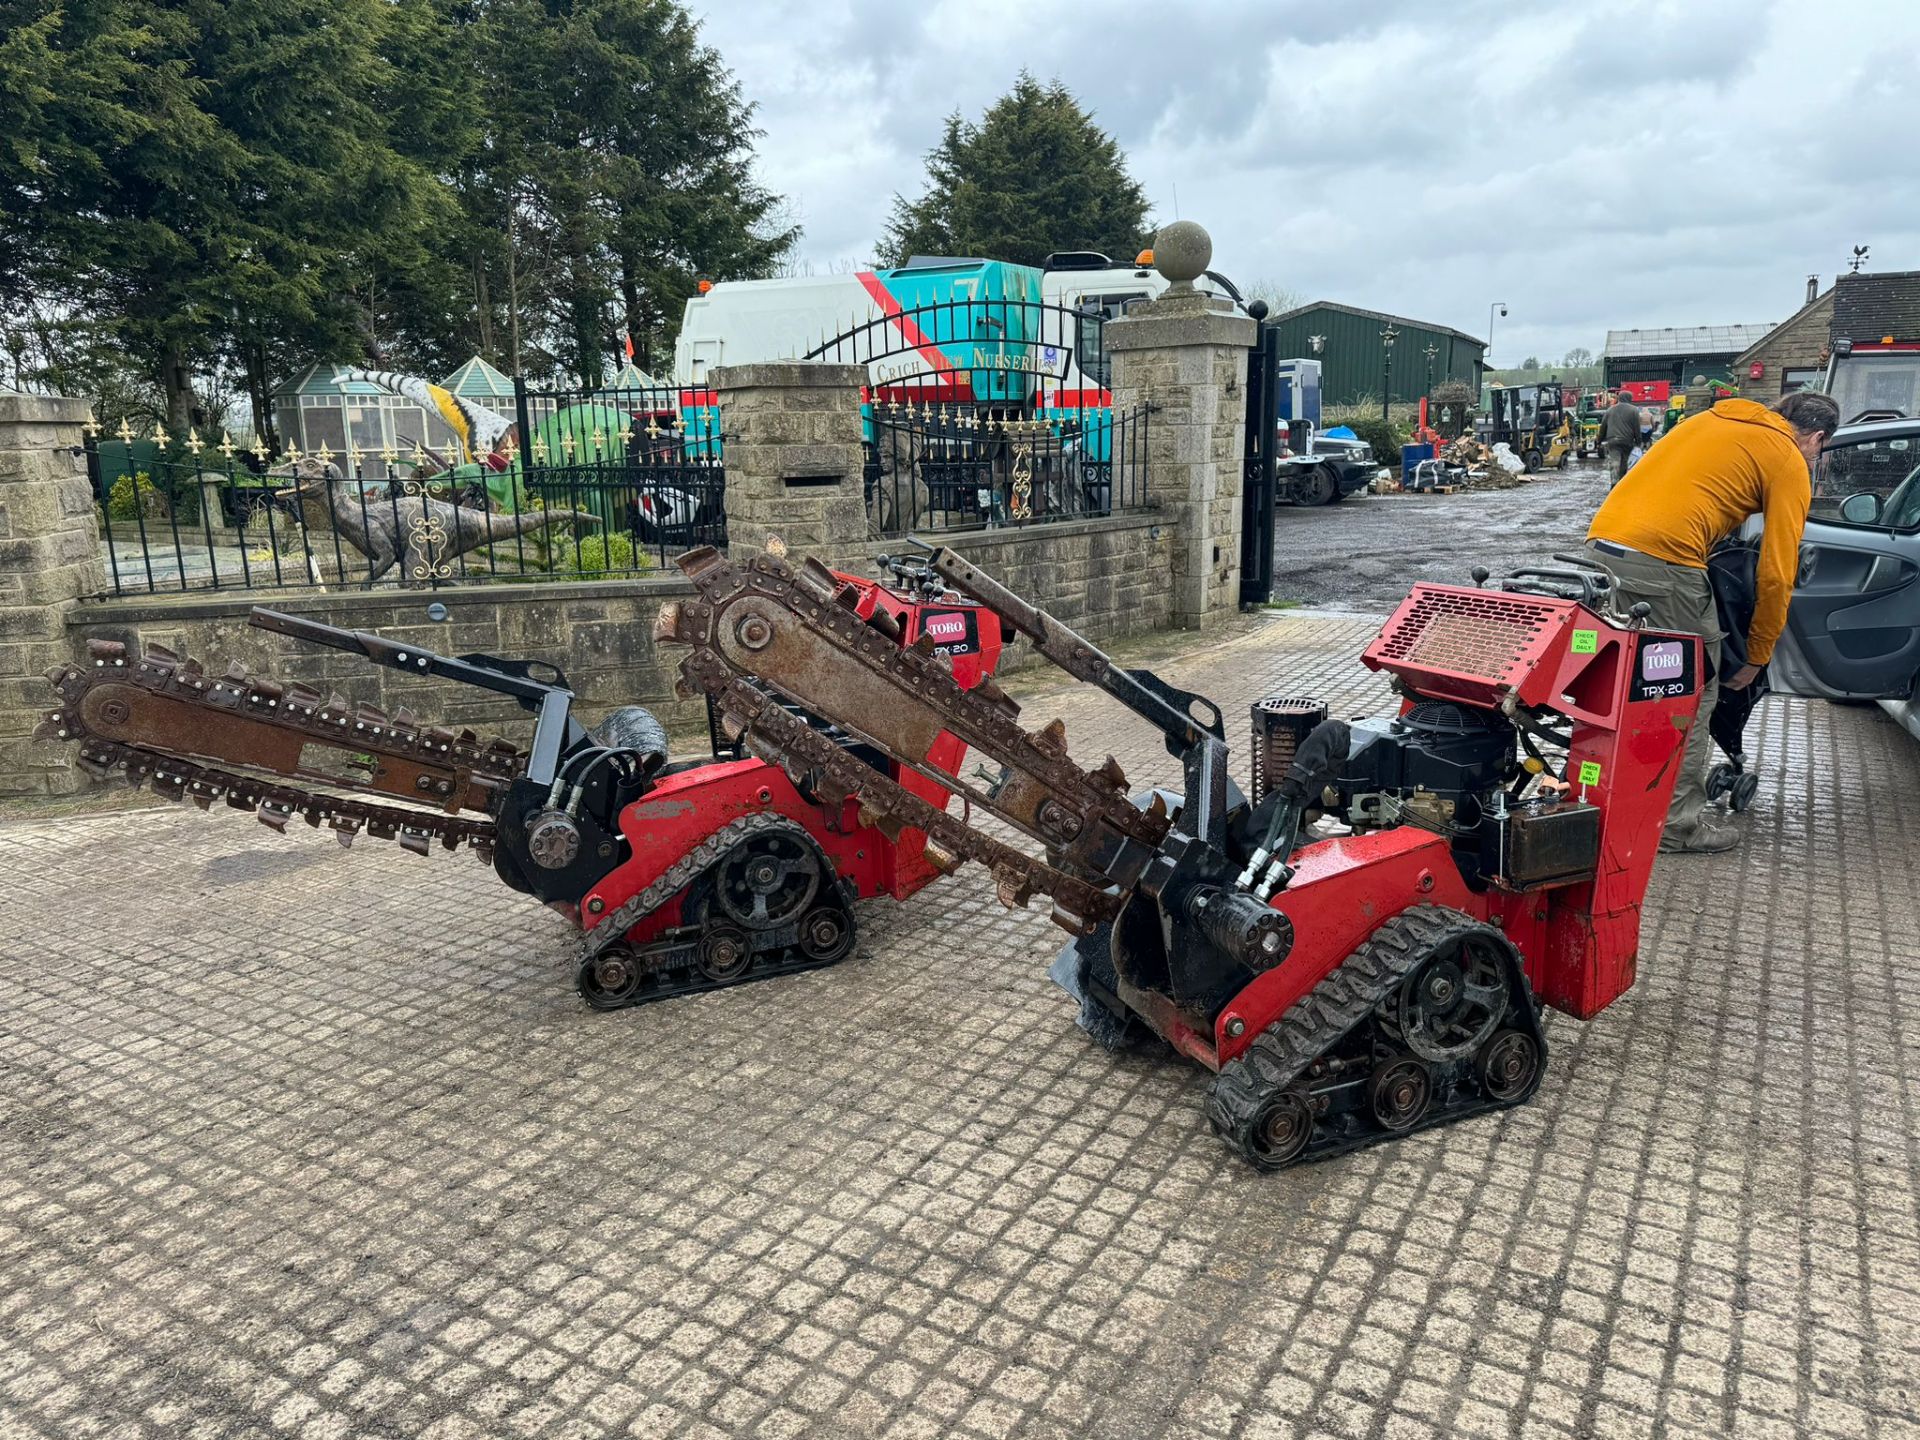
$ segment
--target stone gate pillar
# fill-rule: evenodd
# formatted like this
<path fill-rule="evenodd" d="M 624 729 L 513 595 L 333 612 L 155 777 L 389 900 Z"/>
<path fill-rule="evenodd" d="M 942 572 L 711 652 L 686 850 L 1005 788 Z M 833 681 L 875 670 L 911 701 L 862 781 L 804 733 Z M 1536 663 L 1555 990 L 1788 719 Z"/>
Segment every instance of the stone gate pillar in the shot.
<path fill-rule="evenodd" d="M 1191 628 L 1238 609 L 1248 351 L 1256 339 L 1257 324 L 1225 302 L 1195 290 L 1191 282 L 1205 270 L 1212 248 L 1204 230 L 1191 222 L 1175 222 L 1155 236 L 1155 265 L 1173 283 L 1167 293 L 1106 326 L 1106 346 L 1112 358 L 1114 402 L 1119 412 L 1143 403 L 1152 407 L 1147 428 L 1147 493 L 1178 527 L 1173 552 L 1174 623 Z"/>
<path fill-rule="evenodd" d="M 26 395 L 0 389 L 0 796 L 69 794 L 83 787 L 85 778 L 73 767 L 71 748 L 32 741 L 29 734 L 53 702 L 44 672 L 72 658 L 66 618 L 81 597 L 100 593 L 106 586 L 97 522 L 81 447 L 89 406 L 73 398 Z"/>
<path fill-rule="evenodd" d="M 816 556 L 828 563 L 844 563 L 862 554 L 868 534 L 863 480 L 865 456 L 862 440 L 861 391 L 868 377 L 865 366 L 801 361 L 783 361 L 720 367 L 712 373 L 724 439 L 725 499 L 730 551 L 761 550 L 777 534 L 796 554 Z"/>

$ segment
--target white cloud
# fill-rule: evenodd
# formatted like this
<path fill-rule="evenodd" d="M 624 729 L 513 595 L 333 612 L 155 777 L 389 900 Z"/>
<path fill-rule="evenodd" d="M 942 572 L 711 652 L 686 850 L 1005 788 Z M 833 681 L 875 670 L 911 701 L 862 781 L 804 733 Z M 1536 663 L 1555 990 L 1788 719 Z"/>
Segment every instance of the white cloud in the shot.
<path fill-rule="evenodd" d="M 708 0 L 693 7 L 760 114 L 762 177 L 790 198 L 806 231 L 800 254 L 818 266 L 870 256 L 895 192 L 919 193 L 923 157 L 950 111 L 976 116 L 1025 68 L 1065 82 L 1118 138 L 1161 216 L 1197 218 L 1214 233 L 1217 268 L 1307 293 L 1484 332 L 1489 301 L 1511 306 L 1495 337 L 1500 360 L 1600 346 L 1608 327 L 1775 321 L 1798 307 L 1809 271 L 1831 278 L 1853 243 L 1870 242 L 1878 269 L 1920 268 L 1920 189 L 1911 180 L 1920 121 L 1920 7 L 1905 0 L 1860 0 L 1832 9 L 1768 0 L 1737 7 L 1565 0 L 1516 8 L 1500 0 L 1379 0 L 1341 7 L 1310 0 L 1212 0 L 1175 7 L 997 0 Z"/>

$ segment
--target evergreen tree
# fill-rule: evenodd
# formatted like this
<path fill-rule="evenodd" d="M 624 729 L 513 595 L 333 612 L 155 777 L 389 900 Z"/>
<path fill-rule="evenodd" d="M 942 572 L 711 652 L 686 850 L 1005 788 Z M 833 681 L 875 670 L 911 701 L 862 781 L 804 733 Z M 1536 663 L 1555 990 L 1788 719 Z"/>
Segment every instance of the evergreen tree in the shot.
<path fill-rule="evenodd" d="M 496 0 L 488 9 L 483 46 L 492 96 L 489 180 L 510 195 L 503 208 L 508 287 L 518 293 L 530 340 L 563 372 L 597 381 L 631 334 L 643 366 L 667 361 L 684 303 L 700 279 L 751 278 L 768 274 L 797 238 L 797 230 L 777 223 L 779 201 L 751 175 L 752 111 L 716 52 L 699 43 L 697 25 L 673 0 L 579 0 L 556 8 L 538 0 Z"/>
<path fill-rule="evenodd" d="M 386 143 L 386 121 L 373 103 L 387 85 L 378 48 L 396 7 L 378 0 L 102 0 L 61 10 L 36 0 L 0 0 L 0 30 L 18 26 L 32 38 L 0 54 L 0 91 L 15 92 L 11 145 L 0 159 L 0 250 L 9 287 L 101 319 L 132 360 L 160 385 L 170 428 L 212 421 L 195 399 L 194 375 L 213 367 L 236 341 L 250 355 L 267 336 L 311 354 L 357 350 L 345 260 L 355 247 L 388 249 L 433 206 L 431 177 Z M 23 72 L 36 86 L 23 102 L 17 92 Z"/>
<path fill-rule="evenodd" d="M 1023 70 L 1011 91 L 991 106 L 976 126 L 955 113 L 947 118 L 941 140 L 928 155 L 926 191 L 914 202 L 898 195 L 879 248 L 886 263 L 898 264 L 914 253 L 976 256 L 1035 265 L 1052 251 L 1088 249 L 1129 261 L 1146 241 L 1149 209 L 1143 191 L 1130 175 L 1118 146 L 1062 83 L 1044 85 Z"/>
<path fill-rule="evenodd" d="M 269 388 L 316 358 L 440 373 L 473 352 L 541 374 L 559 367 L 596 380 L 624 334 L 668 348 L 695 280 L 767 274 L 796 237 L 776 220 L 780 202 L 751 178 L 752 110 L 684 10 L 672 0 L 85 0 L 0 0 L 0 308 L 34 321 L 18 328 L 44 373 L 93 374 L 105 389 L 100 357 L 121 354 L 173 429 L 204 422 L 213 377 L 242 379 L 264 431 Z"/>

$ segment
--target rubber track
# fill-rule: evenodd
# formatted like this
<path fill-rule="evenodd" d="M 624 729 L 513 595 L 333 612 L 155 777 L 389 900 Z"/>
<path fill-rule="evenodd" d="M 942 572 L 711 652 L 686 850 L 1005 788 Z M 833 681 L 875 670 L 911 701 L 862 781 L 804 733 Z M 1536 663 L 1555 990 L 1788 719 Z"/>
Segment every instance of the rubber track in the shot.
<path fill-rule="evenodd" d="M 1221 1068 L 1209 1089 L 1205 1108 L 1212 1129 L 1257 1167 L 1271 1169 L 1255 1158 L 1247 1138 L 1263 1104 L 1305 1074 L 1313 1062 L 1369 1017 L 1420 962 L 1463 926 L 1481 927 L 1471 916 L 1449 907 L 1426 905 L 1405 910 L 1382 925 L 1368 940 L 1274 1022 L 1241 1055 Z M 1525 1103 L 1537 1086 L 1548 1056 L 1536 1009 L 1519 968 L 1508 956 L 1509 987 L 1519 986 L 1522 1000 L 1518 1022 L 1539 1047 L 1540 1062 L 1533 1086 L 1511 1101 L 1480 1100 L 1442 1109 L 1405 1131 L 1385 1131 L 1324 1143 L 1314 1139 L 1293 1163 L 1322 1159 L 1484 1112 Z"/>
<path fill-rule="evenodd" d="M 583 938 L 584 959 L 593 959 L 622 939 L 634 926 L 691 884 L 693 880 L 723 857 L 735 844 L 756 834 L 771 830 L 790 829 L 805 838 L 818 854 L 818 847 L 803 827 L 779 814 L 761 813 L 744 816 L 724 825 L 685 853 L 645 887 L 594 925 Z M 823 860 L 823 876 L 830 884 L 835 878 L 831 865 Z"/>
<path fill-rule="evenodd" d="M 814 838 L 799 823 L 776 813 L 759 813 L 740 817 L 712 833 L 662 872 L 655 880 L 607 915 L 584 936 L 577 971 L 582 978 L 594 959 L 623 939 L 631 929 L 718 864 L 736 845 L 754 836 L 775 831 L 791 833 L 801 839 L 815 855 L 821 871 L 821 890 L 810 910 L 823 903 L 836 905 L 846 919 L 850 936 L 845 952 L 837 959 L 821 960 L 808 957 L 795 946 L 770 947 L 757 953 L 745 972 L 726 980 L 710 980 L 688 964 L 655 969 L 644 977 L 639 991 L 620 1005 L 594 1005 L 598 1009 L 620 1009 L 828 966 L 851 955 L 857 927 L 850 900 L 851 894 Z M 691 944 L 664 948 L 692 950 Z"/>

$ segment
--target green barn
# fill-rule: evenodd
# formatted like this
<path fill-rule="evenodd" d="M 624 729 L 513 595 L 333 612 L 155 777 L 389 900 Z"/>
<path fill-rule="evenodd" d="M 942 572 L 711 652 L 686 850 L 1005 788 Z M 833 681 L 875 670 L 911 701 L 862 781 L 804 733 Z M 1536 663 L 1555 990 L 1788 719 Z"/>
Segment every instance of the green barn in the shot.
<path fill-rule="evenodd" d="M 1387 387 L 1394 402 L 1415 402 L 1447 378 L 1463 381 L 1477 394 L 1481 385 L 1486 342 L 1446 326 L 1320 300 L 1270 317 L 1266 324 L 1281 331 L 1282 354 L 1288 358 L 1318 358 L 1322 363 L 1323 403 L 1329 406 L 1350 405 L 1368 397 L 1377 401 Z M 1388 346 L 1383 332 L 1390 328 L 1396 332 L 1391 347 L 1391 373 L 1388 381 Z"/>

